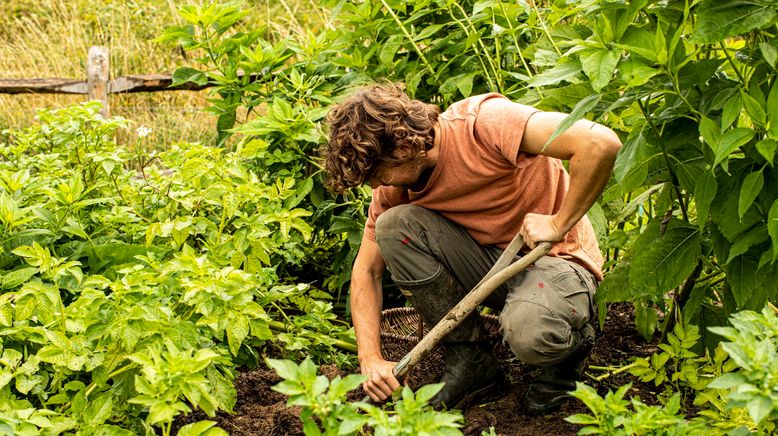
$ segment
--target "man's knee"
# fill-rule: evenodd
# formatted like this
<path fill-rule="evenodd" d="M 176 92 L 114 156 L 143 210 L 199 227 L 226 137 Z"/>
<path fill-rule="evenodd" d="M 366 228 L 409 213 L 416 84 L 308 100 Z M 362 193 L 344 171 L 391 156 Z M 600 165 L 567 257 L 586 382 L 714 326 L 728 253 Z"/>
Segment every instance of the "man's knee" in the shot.
<path fill-rule="evenodd" d="M 388 209 L 377 218 L 375 226 L 376 240 L 386 240 L 388 236 L 393 237 L 399 234 L 404 233 L 409 230 L 413 222 L 418 221 L 421 216 L 428 212 L 425 208 L 408 204 L 403 204 Z"/>
<path fill-rule="evenodd" d="M 525 363 L 533 365 L 544 366 L 555 364 L 562 360 L 572 345 L 573 339 L 571 326 L 566 322 L 556 317 L 543 307 L 531 302 L 516 302 L 506 305 L 500 316 L 500 321 L 503 332 L 503 339 L 516 356 Z"/>

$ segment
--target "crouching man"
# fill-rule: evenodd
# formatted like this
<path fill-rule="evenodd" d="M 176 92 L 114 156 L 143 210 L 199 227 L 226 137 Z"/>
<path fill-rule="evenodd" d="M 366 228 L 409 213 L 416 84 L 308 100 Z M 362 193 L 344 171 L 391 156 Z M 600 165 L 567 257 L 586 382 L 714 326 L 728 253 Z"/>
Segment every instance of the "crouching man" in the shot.
<path fill-rule="evenodd" d="M 374 401 L 385 401 L 399 385 L 392 373 L 393 365 L 381 355 L 379 329 L 382 300 L 381 278 L 385 268 L 428 326 L 433 326 L 485 275 L 517 232 L 525 239 L 525 251 L 546 240 L 555 243 L 549 254 L 496 290 L 484 304 L 499 310 L 502 334 L 507 345 L 525 363 L 542 367 L 540 374 L 530 385 L 524 399 L 525 410 L 533 415 L 548 412 L 561 404 L 583 374 L 584 364 L 594 345 L 593 300 L 603 261 L 592 227 L 585 215 L 607 184 L 620 143 L 616 134 L 604 126 L 582 119 L 546 146 L 546 142 L 566 115 L 541 111 L 511 101 L 497 93 L 474 96 L 455 103 L 444 112 L 434 105 L 410 99 L 399 85 L 377 85 L 361 89 L 329 111 L 329 143 L 321 149 L 331 189 L 337 192 L 368 182 L 374 189 L 362 243 L 352 270 L 351 309 L 356 334 L 361 371 L 367 378 L 363 387 Z M 486 333 L 477 314 L 471 315 L 443 340 L 446 353 L 445 386 L 432 401 L 434 407 L 465 408 L 471 400 L 504 382 L 498 362 L 485 341 Z M 569 160 L 569 176 L 560 160 Z"/>

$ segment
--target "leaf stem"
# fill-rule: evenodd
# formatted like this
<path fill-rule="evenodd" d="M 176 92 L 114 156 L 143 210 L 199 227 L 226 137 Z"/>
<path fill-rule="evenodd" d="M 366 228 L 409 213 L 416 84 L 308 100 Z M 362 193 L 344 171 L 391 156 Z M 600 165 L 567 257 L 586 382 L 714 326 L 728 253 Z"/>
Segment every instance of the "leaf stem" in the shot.
<path fill-rule="evenodd" d="M 599 381 L 603 380 L 611 376 L 627 371 L 635 366 L 639 363 L 637 361 L 630 364 L 620 367 L 595 366 L 591 365 L 588 366 L 589 369 L 608 371 L 606 373 L 596 377 L 592 377 L 594 380 Z"/>
<path fill-rule="evenodd" d="M 649 125 L 656 135 L 658 143 L 662 151 L 663 157 L 666 163 L 667 169 L 671 176 L 671 181 L 677 197 L 684 219 L 688 223 L 689 221 L 687 211 L 680 191 L 678 178 L 671 163 L 664 143 L 662 140 L 661 132 L 656 127 L 646 109 L 639 99 L 636 100 L 639 107 Z M 649 93 L 648 100 L 650 101 L 651 96 Z"/>
<path fill-rule="evenodd" d="M 495 85 L 492 80 L 492 78 L 480 52 L 475 42 L 471 44 L 473 51 L 474 51 L 488 82 L 490 90 L 495 90 Z M 449 15 L 454 21 L 462 30 L 465 34 L 466 38 L 469 39 L 471 34 L 467 27 L 456 17 L 453 11 L 450 6 L 447 9 Z"/>
<path fill-rule="evenodd" d="M 538 20 L 542 29 L 557 53 L 557 54 L 561 55 L 562 54 L 551 35 L 550 36 L 550 32 L 537 7 L 535 0 L 528 0 L 528 1 L 532 8 L 535 12 Z"/>
<path fill-rule="evenodd" d="M 502 87 L 499 73 L 491 56 L 490 56 L 482 39 L 479 34 L 477 42 L 480 46 L 484 56 L 492 70 L 496 84 L 496 91 L 501 92 Z M 472 33 L 477 34 L 479 33 L 468 16 L 466 12 L 462 7 L 459 2 L 452 3 L 458 8 L 466 20 L 470 28 Z M 496 43 L 495 45 L 497 48 L 498 46 Z"/>
<path fill-rule="evenodd" d="M 409 41 L 430 73 L 432 74 L 436 81 L 440 81 L 437 73 L 432 67 L 416 43 L 411 35 L 409 34 L 404 25 L 399 18 L 385 0 L 380 0 L 381 4 L 386 8 L 400 29 L 403 34 Z"/>
<path fill-rule="evenodd" d="M 334 346 L 348 352 L 357 353 L 357 345 L 340 340 L 334 340 L 333 345 Z M 282 323 L 277 321 L 269 320 L 267 325 L 273 330 L 285 333 L 289 333 L 289 329 Z"/>
<path fill-rule="evenodd" d="M 730 64 L 738 77 L 742 85 L 746 87 L 747 83 L 741 72 L 739 71 L 730 55 L 729 56 L 728 50 L 721 40 L 718 45 L 721 47 L 724 54 Z"/>

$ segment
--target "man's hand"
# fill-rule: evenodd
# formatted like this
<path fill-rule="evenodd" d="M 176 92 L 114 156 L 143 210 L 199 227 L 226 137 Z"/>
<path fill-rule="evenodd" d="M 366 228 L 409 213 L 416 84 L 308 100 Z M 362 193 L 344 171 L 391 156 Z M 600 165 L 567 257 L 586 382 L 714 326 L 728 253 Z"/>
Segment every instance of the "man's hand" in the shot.
<path fill-rule="evenodd" d="M 562 240 L 566 234 L 555 221 L 555 215 L 547 215 L 528 213 L 524 218 L 519 233 L 522 237 L 525 243 L 530 249 L 534 249 L 540 242 L 554 242 Z"/>
<path fill-rule="evenodd" d="M 396 362 L 391 362 L 378 358 L 362 361 L 361 364 L 361 373 L 367 377 L 367 380 L 363 382 L 363 388 L 374 402 L 382 402 L 390 398 L 393 392 L 401 386 L 394 376 L 392 371 Z"/>

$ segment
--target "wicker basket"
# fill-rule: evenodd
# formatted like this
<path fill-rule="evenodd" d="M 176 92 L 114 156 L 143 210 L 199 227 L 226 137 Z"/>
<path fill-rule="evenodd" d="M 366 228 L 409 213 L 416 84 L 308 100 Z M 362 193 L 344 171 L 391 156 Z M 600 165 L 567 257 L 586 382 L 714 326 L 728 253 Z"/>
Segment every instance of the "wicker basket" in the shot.
<path fill-rule="evenodd" d="M 420 317 L 414 308 L 407 307 L 389 309 L 382 312 L 380 330 L 382 349 L 385 358 L 391 360 L 398 360 L 408 353 L 430 329 L 430 326 L 424 325 Z M 498 316 L 481 314 L 482 320 L 492 342 L 498 342 L 501 336 Z M 442 360 L 442 352 L 441 347 L 436 347 L 432 354 L 434 360 Z"/>

